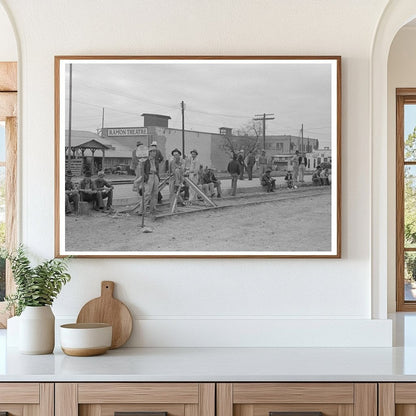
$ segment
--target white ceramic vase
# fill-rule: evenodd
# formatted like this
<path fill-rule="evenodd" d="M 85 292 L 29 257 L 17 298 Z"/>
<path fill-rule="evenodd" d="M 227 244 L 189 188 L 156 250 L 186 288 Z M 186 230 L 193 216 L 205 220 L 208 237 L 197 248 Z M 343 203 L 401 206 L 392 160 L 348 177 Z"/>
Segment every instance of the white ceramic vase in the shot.
<path fill-rule="evenodd" d="M 53 352 L 55 337 L 55 318 L 50 306 L 26 306 L 21 315 L 19 321 L 19 351 L 24 354 L 48 354 Z"/>

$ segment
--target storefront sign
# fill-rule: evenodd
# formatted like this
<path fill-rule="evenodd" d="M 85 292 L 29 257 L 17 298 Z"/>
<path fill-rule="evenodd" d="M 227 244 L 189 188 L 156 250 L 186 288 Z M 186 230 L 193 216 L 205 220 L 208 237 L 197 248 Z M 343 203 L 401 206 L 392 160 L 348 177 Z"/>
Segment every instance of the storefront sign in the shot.
<path fill-rule="evenodd" d="M 109 128 L 107 131 L 107 135 L 108 137 L 121 136 L 135 136 L 146 135 L 148 134 L 147 129 L 146 127 L 142 128 Z"/>

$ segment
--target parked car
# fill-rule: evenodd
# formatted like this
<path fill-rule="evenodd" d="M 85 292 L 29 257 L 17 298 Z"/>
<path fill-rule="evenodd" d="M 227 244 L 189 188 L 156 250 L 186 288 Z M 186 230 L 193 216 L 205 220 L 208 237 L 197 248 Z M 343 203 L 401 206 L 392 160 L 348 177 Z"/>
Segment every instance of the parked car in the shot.
<path fill-rule="evenodd" d="M 129 165 L 125 164 L 120 164 L 122 165 L 116 165 L 118 166 L 114 167 L 112 173 L 122 175 L 128 175 L 132 174 Z"/>

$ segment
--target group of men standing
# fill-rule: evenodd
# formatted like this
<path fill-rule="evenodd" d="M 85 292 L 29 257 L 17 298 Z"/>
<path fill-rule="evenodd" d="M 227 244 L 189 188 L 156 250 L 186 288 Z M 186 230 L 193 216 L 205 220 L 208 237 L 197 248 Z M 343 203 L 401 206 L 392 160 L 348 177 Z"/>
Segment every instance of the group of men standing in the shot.
<path fill-rule="evenodd" d="M 245 159 L 244 154 L 244 150 L 240 150 L 237 154 L 233 153 L 232 159 L 229 163 L 227 169 L 228 172 L 231 176 L 231 195 L 236 196 L 237 184 L 238 179 L 244 181 L 244 171 L 247 170 L 248 180 L 253 180 L 253 171 L 257 162 L 258 165 L 260 180 L 262 184 L 266 182 L 268 183 L 267 188 L 271 190 L 275 188 L 275 180 L 269 176 L 271 171 L 268 165 L 268 161 L 265 150 L 262 150 L 260 155 L 257 160 L 253 151 L 250 151 Z"/>
<path fill-rule="evenodd" d="M 171 210 L 174 210 L 177 203 L 185 205 L 196 203 L 198 197 L 198 193 L 202 192 L 209 197 L 215 196 L 215 188 L 217 191 L 217 197 L 221 198 L 221 183 L 215 176 L 212 169 L 207 166 L 204 170 L 198 158 L 198 152 L 195 148 L 190 152 L 190 156 L 186 158 L 182 159 L 182 152 L 176 148 L 171 151 L 172 158 L 167 162 L 167 169 L 169 189 L 169 198 Z M 162 198 L 159 189 L 160 180 L 159 171 L 159 167 L 164 158 L 157 146 L 157 142 L 155 141 L 150 145 L 147 157 L 143 151 L 144 148 L 142 142 L 137 142 L 137 147 L 133 152 L 131 168 L 135 170 L 136 176 L 134 183 L 134 189 L 141 193 L 141 183 L 144 182 L 144 194 L 145 206 L 149 205 L 149 209 L 151 216 L 155 215 L 157 210 L 156 206 L 158 201 L 160 202 Z M 138 208 L 139 214 L 142 210 L 141 199 Z"/>
<path fill-rule="evenodd" d="M 240 167 L 238 179 L 244 180 L 244 171 L 247 171 L 248 180 L 253 180 L 253 171 L 257 162 L 258 165 L 260 176 L 264 174 L 268 166 L 268 161 L 265 150 L 262 150 L 260 155 L 257 160 L 255 155 L 253 151 L 249 151 L 249 152 L 245 158 L 244 154 L 244 150 L 240 150 L 236 156 L 236 159 Z"/>

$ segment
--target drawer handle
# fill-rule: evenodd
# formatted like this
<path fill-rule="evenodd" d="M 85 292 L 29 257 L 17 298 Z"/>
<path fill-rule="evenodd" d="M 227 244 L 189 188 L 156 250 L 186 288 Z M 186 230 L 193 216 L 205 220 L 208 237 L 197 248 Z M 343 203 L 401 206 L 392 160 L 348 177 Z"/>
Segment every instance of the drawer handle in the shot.
<path fill-rule="evenodd" d="M 115 411 L 114 416 L 167 416 L 168 412 L 160 412 L 142 411 L 139 411 L 135 412 L 116 412 Z"/>
<path fill-rule="evenodd" d="M 290 412 L 292 411 L 286 412 L 269 412 L 269 416 L 323 416 L 322 412 L 302 412 L 296 411 Z"/>

